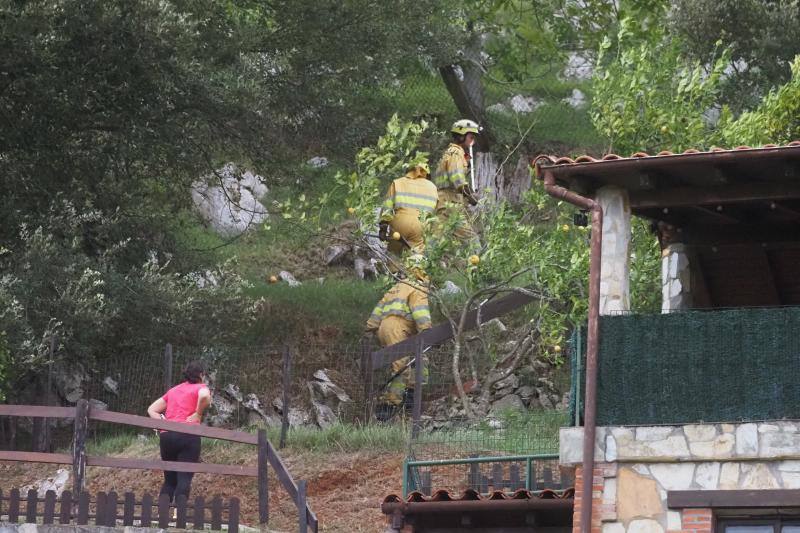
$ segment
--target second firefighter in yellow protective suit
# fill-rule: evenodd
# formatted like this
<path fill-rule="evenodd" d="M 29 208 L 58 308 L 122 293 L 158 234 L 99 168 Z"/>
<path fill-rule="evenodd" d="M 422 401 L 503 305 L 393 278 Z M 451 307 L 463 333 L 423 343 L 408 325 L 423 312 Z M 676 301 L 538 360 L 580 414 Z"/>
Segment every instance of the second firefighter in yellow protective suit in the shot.
<path fill-rule="evenodd" d="M 381 210 L 379 237 L 388 241 L 388 250 L 400 258 L 407 247 L 411 253 L 420 254 L 424 252 L 425 241 L 421 219 L 424 214 L 431 213 L 436 209 L 438 198 L 437 187 L 427 179 L 430 171 L 427 163 L 421 163 L 414 166 L 403 176 L 393 181 L 390 186 Z M 388 238 L 396 232 L 400 235 L 400 239 Z"/>
<path fill-rule="evenodd" d="M 454 123 L 451 129 L 451 142 L 440 159 L 433 177 L 433 181 L 438 189 L 438 196 L 437 213 L 444 222 L 453 214 L 458 214 L 462 219 L 458 224 L 453 235 L 462 242 L 467 242 L 474 246 L 477 241 L 477 236 L 469 221 L 468 205 L 475 205 L 477 201 L 470 185 L 470 170 L 469 166 L 472 162 L 468 161 L 467 152 L 474 143 L 476 138 L 480 131 L 480 126 L 473 121 L 464 119 Z"/>
<path fill-rule="evenodd" d="M 414 280 L 408 279 L 397 282 L 382 298 L 377 304 L 367 322 L 366 331 L 376 333 L 380 343 L 384 347 L 391 346 L 409 338 L 431 327 L 431 320 L 426 283 L 427 279 L 422 271 L 416 270 Z M 379 400 L 379 404 L 376 409 L 376 417 L 380 420 L 387 420 L 399 409 L 410 406 L 415 385 L 415 373 L 413 355 L 402 355 L 391 364 L 391 379 Z M 427 382 L 429 372 L 425 361 L 423 361 L 423 384 Z"/>

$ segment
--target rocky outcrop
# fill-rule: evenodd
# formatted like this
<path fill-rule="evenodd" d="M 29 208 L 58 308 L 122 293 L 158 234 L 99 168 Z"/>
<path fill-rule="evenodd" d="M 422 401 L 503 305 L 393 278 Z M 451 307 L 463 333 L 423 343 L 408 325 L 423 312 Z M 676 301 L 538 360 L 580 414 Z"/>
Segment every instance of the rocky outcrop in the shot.
<path fill-rule="evenodd" d="M 216 232 L 223 236 L 231 236 L 240 234 L 253 226 L 263 222 L 268 218 L 267 210 L 262 202 L 268 191 L 263 178 L 253 172 L 241 169 L 231 162 L 192 184 L 191 196 L 195 207 L 203 219 L 207 221 Z"/>
<path fill-rule="evenodd" d="M 345 391 L 335 384 L 330 378 L 328 369 L 323 369 L 315 372 L 312 380 L 308 381 L 307 385 L 309 392 L 313 409 L 314 416 L 316 423 L 319 427 L 324 429 L 338 422 L 346 405 L 352 403 L 352 401 Z"/>

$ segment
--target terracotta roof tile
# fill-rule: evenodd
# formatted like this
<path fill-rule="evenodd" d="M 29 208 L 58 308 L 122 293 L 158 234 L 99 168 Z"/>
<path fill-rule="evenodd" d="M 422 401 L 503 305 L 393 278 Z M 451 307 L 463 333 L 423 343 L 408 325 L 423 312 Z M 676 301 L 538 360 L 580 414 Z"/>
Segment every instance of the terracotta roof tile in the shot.
<path fill-rule="evenodd" d="M 666 150 L 658 152 L 656 155 L 650 155 L 645 152 L 641 151 L 636 152 L 628 157 L 624 157 L 617 154 L 611 153 L 604 155 L 600 160 L 589 155 L 582 155 L 574 159 L 565 156 L 559 157 L 548 155 L 541 155 L 532 160 L 535 166 L 545 165 L 549 166 L 551 165 L 555 166 L 588 163 L 596 163 L 606 161 L 615 161 L 627 159 L 640 159 L 658 157 L 709 153 L 713 152 L 715 153 L 729 151 L 772 149 L 786 147 L 796 147 L 800 146 L 800 140 L 796 140 L 781 146 L 774 144 L 767 144 L 761 147 L 752 147 L 745 145 L 738 146 L 732 149 L 725 149 L 718 147 L 712 147 L 707 151 L 703 151 L 693 148 L 688 149 L 682 152 L 682 154 Z"/>
<path fill-rule="evenodd" d="M 497 500 L 519 500 L 542 499 L 570 499 L 574 498 L 574 489 L 570 488 L 563 491 L 557 491 L 546 489 L 541 491 L 533 492 L 524 489 L 520 489 L 511 494 L 500 491 L 495 491 L 487 495 L 483 495 L 472 489 L 465 490 L 461 495 L 456 497 L 447 490 L 439 490 L 435 492 L 430 496 L 426 496 L 419 492 L 413 492 L 409 494 L 405 501 L 409 503 L 462 501 Z M 399 495 L 391 494 L 384 499 L 382 503 L 399 503 L 404 502 Z"/>

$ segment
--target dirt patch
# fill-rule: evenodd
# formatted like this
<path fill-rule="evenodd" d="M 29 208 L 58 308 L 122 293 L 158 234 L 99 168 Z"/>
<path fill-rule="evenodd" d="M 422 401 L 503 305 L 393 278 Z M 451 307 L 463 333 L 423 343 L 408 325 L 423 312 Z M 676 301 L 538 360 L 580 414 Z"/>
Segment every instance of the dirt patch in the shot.
<path fill-rule="evenodd" d="M 281 455 L 294 478 L 308 480 L 308 501 L 320 520 L 321 532 L 383 532 L 386 528 L 386 520 L 380 511 L 380 503 L 387 494 L 400 492 L 403 454 L 366 452 L 350 453 L 300 453 L 289 450 Z M 203 496 L 209 498 L 220 494 L 223 498 L 240 497 L 243 524 L 258 525 L 257 490 L 255 478 L 197 474 L 192 485 L 192 496 Z M 89 467 L 87 471 L 87 489 L 92 493 L 103 491 L 132 492 L 138 495 L 148 492 L 155 495 L 160 489 L 163 478 L 161 471 L 143 471 Z M 4 490 L 24 486 L 52 475 L 58 467 L 53 465 L 0 462 L 0 476 Z M 274 475 L 270 475 L 270 531 L 296 531 L 296 510 Z M 236 446 L 213 446 L 203 450 L 203 461 L 233 464 L 255 464 L 255 452 L 252 448 Z M 153 442 L 134 445 L 118 456 L 144 458 L 158 458 L 158 452 Z"/>

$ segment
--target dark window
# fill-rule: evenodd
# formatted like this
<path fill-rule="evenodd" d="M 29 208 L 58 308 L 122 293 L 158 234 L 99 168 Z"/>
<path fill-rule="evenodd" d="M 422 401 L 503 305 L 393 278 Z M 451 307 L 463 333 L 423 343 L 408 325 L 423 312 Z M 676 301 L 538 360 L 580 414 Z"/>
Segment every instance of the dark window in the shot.
<path fill-rule="evenodd" d="M 800 533 L 800 519 L 794 516 L 782 518 L 778 517 L 770 518 L 746 519 L 722 519 L 717 522 L 717 530 L 721 533 Z"/>

